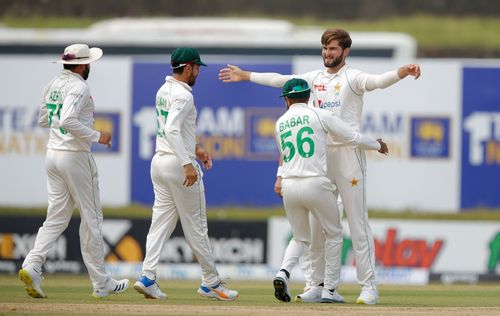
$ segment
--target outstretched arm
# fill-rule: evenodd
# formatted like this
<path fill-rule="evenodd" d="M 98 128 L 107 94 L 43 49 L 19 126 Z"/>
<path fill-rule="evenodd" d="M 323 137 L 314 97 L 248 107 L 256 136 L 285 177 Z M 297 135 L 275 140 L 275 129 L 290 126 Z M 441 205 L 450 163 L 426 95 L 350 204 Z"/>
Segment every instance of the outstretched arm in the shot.
<path fill-rule="evenodd" d="M 398 68 L 397 70 L 378 75 L 366 75 L 365 87 L 367 91 L 371 91 L 377 89 L 383 89 L 388 87 L 403 79 L 409 75 L 414 76 L 416 80 L 421 76 L 420 66 L 417 64 L 409 64 Z"/>
<path fill-rule="evenodd" d="M 232 65 L 228 65 L 227 67 L 223 68 L 219 71 L 219 79 L 225 83 L 231 82 L 250 81 L 257 84 L 279 88 L 281 88 L 287 80 L 294 78 L 294 76 L 290 75 L 284 75 L 277 73 L 262 73 L 246 71 L 236 66 Z"/>
<path fill-rule="evenodd" d="M 402 79 L 409 75 L 414 76 L 416 80 L 417 79 L 420 77 L 421 73 L 420 66 L 417 64 L 409 64 L 398 68 L 398 76 L 401 80 Z"/>
<path fill-rule="evenodd" d="M 242 69 L 236 66 L 228 64 L 228 66 L 224 68 L 222 68 L 219 72 L 219 80 L 223 81 L 225 83 L 231 82 L 250 81 L 250 76 L 251 72 L 242 70 Z"/>

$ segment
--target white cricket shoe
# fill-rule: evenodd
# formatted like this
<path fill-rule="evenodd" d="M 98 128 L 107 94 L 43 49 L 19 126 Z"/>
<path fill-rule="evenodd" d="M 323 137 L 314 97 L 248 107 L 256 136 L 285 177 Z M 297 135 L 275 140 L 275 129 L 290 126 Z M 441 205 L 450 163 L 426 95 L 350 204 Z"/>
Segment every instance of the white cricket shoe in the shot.
<path fill-rule="evenodd" d="M 290 302 L 291 300 L 291 294 L 288 288 L 288 278 L 284 272 L 283 271 L 279 271 L 275 278 L 273 280 L 273 284 L 275 291 L 274 296 L 279 300 L 285 302 Z"/>
<path fill-rule="evenodd" d="M 28 267 L 20 269 L 18 274 L 21 281 L 25 284 L 25 288 L 28 295 L 34 298 L 46 298 L 46 296 L 41 288 L 41 280 L 43 279 L 40 272 L 35 271 L 33 268 L 28 266 Z"/>
<path fill-rule="evenodd" d="M 304 293 L 300 294 L 295 297 L 295 302 L 319 303 L 321 300 L 323 288 L 322 286 L 312 286 L 314 287 L 309 287 Z"/>
<path fill-rule="evenodd" d="M 156 282 L 157 281 L 149 279 L 145 276 L 141 276 L 141 278 L 137 281 L 136 281 L 134 285 L 134 289 L 141 294 L 143 294 L 146 299 L 164 299 L 168 298 L 166 294 L 162 292 L 159 286 Z"/>
<path fill-rule="evenodd" d="M 128 279 L 124 279 L 120 280 L 109 279 L 104 288 L 100 289 L 95 289 L 92 295 L 93 297 L 98 298 L 103 298 L 108 296 L 111 294 L 118 294 L 122 293 L 126 290 L 128 289 L 129 281 Z"/>
<path fill-rule="evenodd" d="M 212 287 L 201 284 L 199 288 L 198 287 L 197 293 L 201 296 L 218 300 L 225 301 L 232 301 L 236 300 L 239 296 L 239 294 L 237 291 L 228 289 L 223 286 L 220 282 L 218 286 Z"/>
<path fill-rule="evenodd" d="M 320 302 L 323 303 L 345 303 L 345 301 L 343 297 L 339 294 L 337 290 L 333 289 L 331 289 L 323 288 Z"/>
<path fill-rule="evenodd" d="M 378 303 L 379 296 L 378 291 L 376 288 L 370 287 L 366 287 L 368 288 L 362 288 L 362 290 L 356 302 L 357 304 L 361 304 L 374 305 Z"/>

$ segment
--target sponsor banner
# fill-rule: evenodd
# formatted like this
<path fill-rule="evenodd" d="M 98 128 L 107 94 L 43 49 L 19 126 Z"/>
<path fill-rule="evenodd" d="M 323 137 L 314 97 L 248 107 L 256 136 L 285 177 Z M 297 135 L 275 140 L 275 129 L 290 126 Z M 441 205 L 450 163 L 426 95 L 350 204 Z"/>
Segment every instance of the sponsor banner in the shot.
<path fill-rule="evenodd" d="M 280 90 L 275 88 L 259 87 L 251 83 L 224 84 L 218 80 L 218 71 L 227 64 L 209 63 L 207 68 L 203 67 L 193 89 L 194 99 L 198 114 L 197 125 L 198 143 L 212 154 L 214 162 L 213 169 L 204 173 L 204 179 L 208 206 L 235 205 L 267 206 L 281 204 L 280 200 L 273 192 L 278 157 L 278 153 L 274 136 L 274 122 L 285 110 L 283 100 L 279 98 Z M 155 150 L 156 123 L 155 102 L 156 92 L 164 82 L 166 74 L 170 74 L 169 65 L 164 63 L 155 63 L 135 62 L 133 66 L 132 129 L 131 157 L 132 161 L 131 186 L 131 202 L 152 204 L 154 198 L 150 175 L 150 162 Z M 291 63 L 275 64 L 250 64 L 242 62 L 235 62 L 246 70 L 291 73 Z"/>
<path fill-rule="evenodd" d="M 450 154 L 449 146 L 450 134 L 450 118 L 424 117 L 411 117 L 411 143 L 410 156 L 413 158 L 448 158 Z"/>
<path fill-rule="evenodd" d="M 91 149 L 93 153 L 116 153 L 120 152 L 121 132 L 121 125 L 120 114 L 117 112 L 94 112 L 94 127 L 96 130 L 108 132 L 112 135 L 111 147 L 103 146 L 102 144 L 94 143 L 93 144 Z"/>
<path fill-rule="evenodd" d="M 500 68 L 484 68 L 464 67 L 463 72 L 463 95 L 462 128 L 461 201 L 460 205 L 462 209 L 467 209 L 480 207 L 487 208 L 500 208 L 500 197 L 496 180 L 500 178 L 500 91 L 497 84 L 500 79 Z"/>
<path fill-rule="evenodd" d="M 210 221 L 208 225 L 210 241 L 216 263 L 227 264 L 265 264 L 267 260 L 266 246 L 267 242 L 267 222 L 248 222 Z M 122 263 L 141 264 L 144 258 L 146 238 L 150 224 L 150 220 L 126 219 L 106 219 L 103 223 L 103 235 L 105 259 L 107 263 Z M 15 272 L 20 266 L 25 257 L 33 247 L 38 229 L 43 223 L 44 219 L 38 218 L 4 217 L 0 223 L 0 272 Z M 79 229 L 80 219 L 72 219 L 67 229 L 57 240 L 48 255 L 44 270 L 49 273 L 56 272 L 68 272 L 75 273 L 82 272 L 84 268 L 80 252 Z M 160 263 L 173 263 L 177 264 L 196 263 L 196 259 L 184 237 L 179 223 L 166 243 L 160 256 Z"/>
<path fill-rule="evenodd" d="M 377 266 L 382 268 L 423 269 L 428 270 L 433 273 L 473 273 L 483 275 L 500 275 L 500 223 L 493 222 L 429 221 L 377 220 L 371 220 L 370 224 L 375 241 L 375 257 Z M 268 246 L 269 264 L 275 267 L 279 267 L 286 247 L 291 236 L 291 231 L 286 218 L 271 218 L 269 225 L 269 242 Z M 356 265 L 352 247 L 352 241 L 347 223 L 344 219 L 342 222 L 344 235 L 341 260 L 343 267 Z"/>
<path fill-rule="evenodd" d="M 38 113 L 44 86 L 63 69 L 61 65 L 50 62 L 58 57 L 40 56 L 33 57 L 1 56 L 0 67 L 9 76 L 0 76 L 0 85 L 5 93 L 0 94 L 0 173 L 3 179 L 0 183 L 0 203 L 5 206 L 46 206 L 47 200 L 45 165 L 45 155 L 48 138 L 48 129 L 38 128 Z M 112 132 L 112 145 L 110 149 L 102 145 L 96 145 L 92 148 L 97 152 L 95 156 L 99 172 L 102 204 L 113 206 L 122 206 L 129 204 L 128 191 L 128 166 L 127 157 L 121 153 L 123 149 L 128 151 L 128 142 L 123 140 L 128 139 L 123 122 L 128 122 L 129 110 L 129 98 L 127 93 L 130 79 L 129 62 L 126 58 L 107 58 L 92 67 L 88 81 L 96 107 L 95 120 L 96 128 Z"/>
<path fill-rule="evenodd" d="M 463 283 L 471 284 L 475 284 L 479 282 L 500 282 L 500 274 L 486 274 L 464 273 L 430 273 L 429 279 L 431 282 L 436 281 L 446 284 Z"/>

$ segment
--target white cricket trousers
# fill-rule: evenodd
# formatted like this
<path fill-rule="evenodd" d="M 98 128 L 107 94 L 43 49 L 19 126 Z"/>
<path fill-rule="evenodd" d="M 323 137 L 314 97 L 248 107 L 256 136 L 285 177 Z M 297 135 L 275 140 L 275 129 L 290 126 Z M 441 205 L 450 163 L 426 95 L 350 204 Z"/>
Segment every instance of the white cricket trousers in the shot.
<path fill-rule="evenodd" d="M 366 200 L 366 159 L 364 150 L 347 146 L 329 146 L 327 149 L 327 177 L 336 185 L 344 205 L 344 209 L 347 214 L 347 218 L 352 241 L 354 256 L 356 263 L 356 267 L 358 283 L 365 288 L 369 288 L 376 287 L 374 241 L 371 229 L 368 220 L 368 210 Z M 312 271 L 310 275 L 310 279 L 306 280 L 306 286 L 318 285 L 322 279 L 324 262 L 322 262 L 323 255 L 323 251 L 321 246 L 324 241 L 322 234 L 313 234 L 310 249 L 310 260 Z M 311 218 L 311 229 L 314 232 L 322 226 L 314 218 Z M 341 259 L 341 252 L 336 254 L 336 261 L 340 263 Z M 339 209 L 335 206 L 332 211 L 337 213 Z"/>
<path fill-rule="evenodd" d="M 339 217 L 339 212 L 332 212 L 332 205 L 336 208 L 336 200 L 331 182 L 325 177 L 307 177 L 303 178 L 284 178 L 282 181 L 282 190 L 284 207 L 293 232 L 293 237 L 285 251 L 281 269 L 285 269 L 290 272 L 297 264 L 300 256 L 306 251 L 310 244 L 311 230 L 309 223 L 309 213 L 318 220 L 321 226 L 318 232 L 323 232 L 324 237 L 325 275 L 323 282 L 327 288 L 337 288 L 340 277 L 340 262 L 335 261 L 335 254 L 341 252 L 342 242 L 342 229 Z"/>
<path fill-rule="evenodd" d="M 47 217 L 37 234 L 34 246 L 23 262 L 23 268 L 31 266 L 40 272 L 49 251 L 57 239 L 68 226 L 75 206 L 79 209 L 81 218 L 79 232 L 82 257 L 89 274 L 94 289 L 104 288 L 110 276 L 105 269 L 102 231 L 103 215 L 100 201 L 97 166 L 91 153 L 87 152 L 80 152 L 62 151 L 47 149 L 45 164 L 47 175 L 48 201 Z"/>
<path fill-rule="evenodd" d="M 205 191 L 199 166 L 195 161 L 194 165 L 198 172 L 198 181 L 190 187 L 183 186 L 184 172 L 180 161 L 172 154 L 156 153 L 153 157 L 151 164 L 151 178 L 153 183 L 155 198 L 153 209 L 152 220 L 146 243 L 146 255 L 144 260 L 142 274 L 151 279 L 156 279 L 157 268 L 162 249 L 174 230 L 179 218 L 181 223 L 185 238 L 201 267 L 202 273 L 202 284 L 208 286 L 216 286 L 221 282 L 216 268 L 208 235 L 206 212 Z"/>

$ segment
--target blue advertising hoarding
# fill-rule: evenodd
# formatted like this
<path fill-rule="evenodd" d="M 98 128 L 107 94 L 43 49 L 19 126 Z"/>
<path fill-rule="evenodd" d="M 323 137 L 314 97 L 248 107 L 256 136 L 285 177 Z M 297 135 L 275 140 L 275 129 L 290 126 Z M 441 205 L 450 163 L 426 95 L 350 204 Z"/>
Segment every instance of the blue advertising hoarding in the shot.
<path fill-rule="evenodd" d="M 119 153 L 121 148 L 120 144 L 122 138 L 120 133 L 121 129 L 121 124 L 120 113 L 116 112 L 94 112 L 94 129 L 101 131 L 105 131 L 111 134 L 112 137 L 111 146 L 110 148 L 101 144 L 93 143 L 92 148 L 92 152 L 97 153 Z"/>
<path fill-rule="evenodd" d="M 214 162 L 212 170 L 204 171 L 204 179 L 208 206 L 273 206 L 281 204 L 281 200 L 275 195 L 273 190 L 278 162 L 278 152 L 274 138 L 274 122 L 285 110 L 284 102 L 280 97 L 280 89 L 261 86 L 251 83 L 223 83 L 218 80 L 218 72 L 225 64 L 212 64 L 202 68 L 193 90 L 195 103 L 198 113 L 197 125 L 198 143 L 212 154 Z M 150 175 L 150 162 L 154 153 L 156 129 L 155 98 L 157 90 L 164 82 L 165 76 L 172 74 L 169 65 L 165 63 L 134 62 L 133 67 L 132 119 L 131 172 L 131 202 L 152 205 L 154 198 Z M 284 63 L 264 64 L 253 64 L 237 63 L 241 68 L 261 72 L 291 73 L 291 62 L 287 59 Z"/>
<path fill-rule="evenodd" d="M 433 117 L 430 116 L 426 117 L 411 117 L 411 141 L 410 156 L 413 158 L 449 158 L 450 152 L 450 119 L 445 117 Z"/>
<path fill-rule="evenodd" d="M 465 209 L 481 207 L 500 208 L 500 194 L 498 182 L 500 178 L 500 91 L 499 87 L 500 77 L 500 68 L 479 68 L 465 67 L 463 71 L 463 100 L 462 123 L 461 203 L 461 209 Z"/>

